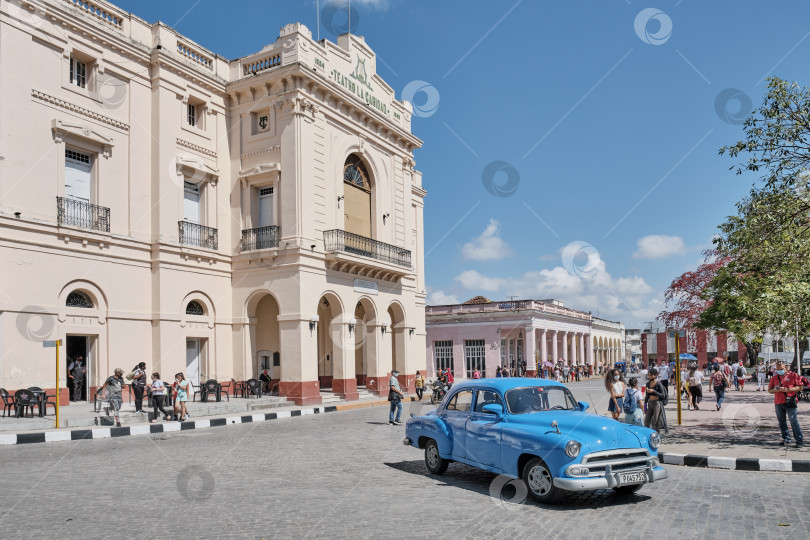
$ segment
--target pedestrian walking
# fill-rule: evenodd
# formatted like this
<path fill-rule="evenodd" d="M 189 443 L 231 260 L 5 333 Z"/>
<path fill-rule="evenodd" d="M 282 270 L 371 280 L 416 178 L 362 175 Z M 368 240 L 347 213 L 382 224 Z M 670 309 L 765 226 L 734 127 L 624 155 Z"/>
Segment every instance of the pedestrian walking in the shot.
<path fill-rule="evenodd" d="M 393 370 L 390 376 L 388 401 L 390 402 L 389 419 L 389 424 L 394 425 L 401 425 L 400 421 L 402 409 L 402 401 L 403 395 L 401 391 L 398 379 L 399 372 L 397 370 Z"/>
<path fill-rule="evenodd" d="M 736 372 L 737 390 L 743 393 L 747 375 L 747 371 L 743 364 L 743 360 L 740 360 L 736 368 Z"/>
<path fill-rule="evenodd" d="M 643 411 L 644 404 L 642 394 L 638 388 L 638 379 L 632 376 L 628 382 L 628 386 L 623 401 L 623 410 L 625 414 L 625 423 L 637 425 L 642 425 L 644 416 Z"/>
<path fill-rule="evenodd" d="M 132 375 L 132 381 L 130 385 L 135 397 L 135 412 L 143 413 L 143 399 L 145 392 L 147 376 L 145 370 L 146 365 L 145 362 L 141 362 L 133 368 Z"/>
<path fill-rule="evenodd" d="M 497 365 L 495 377 L 498 378 L 502 377 L 502 367 Z"/>
<path fill-rule="evenodd" d="M 713 372 L 710 381 L 716 397 L 716 410 L 719 411 L 721 410 L 725 395 L 725 389 L 729 387 L 730 385 L 728 378 L 725 374 L 720 365 L 713 365 Z"/>
<path fill-rule="evenodd" d="M 790 445 L 790 435 L 787 425 L 789 419 L 797 449 L 803 446 L 803 435 L 800 428 L 797 415 L 798 401 L 797 392 L 803 390 L 799 375 L 794 372 L 787 372 L 784 364 L 781 360 L 776 362 L 776 370 L 769 384 L 768 392 L 774 395 L 775 410 L 782 438 L 782 445 L 786 446 Z"/>
<path fill-rule="evenodd" d="M 424 389 L 424 380 L 420 372 L 417 370 L 415 378 L 415 389 L 418 399 L 421 401 L 423 397 Z"/>
<path fill-rule="evenodd" d="M 168 421 L 171 417 L 169 413 L 164 408 L 164 403 L 166 392 L 166 388 L 157 371 L 151 375 L 152 381 L 150 387 L 152 396 L 153 416 L 151 423 L 156 423 L 158 418 L 158 410 L 163 414 L 164 420 Z"/>
<path fill-rule="evenodd" d="M 177 421 L 182 421 L 188 418 L 187 402 L 190 389 L 190 384 L 184 377 L 183 372 L 178 372 L 175 377 L 175 383 L 173 384 L 173 388 L 176 392 L 174 410 Z"/>
<path fill-rule="evenodd" d="M 563 368 L 563 379 L 565 383 L 569 383 L 569 376 L 570 370 L 569 368 L 566 364 Z"/>
<path fill-rule="evenodd" d="M 448 368 L 445 373 L 447 381 L 448 390 L 451 388 L 454 383 L 454 377 L 452 372 Z"/>
<path fill-rule="evenodd" d="M 510 377 L 510 371 L 508 368 L 504 367 L 501 372 L 501 376 L 504 377 Z"/>
<path fill-rule="evenodd" d="M 101 395 L 106 396 L 112 410 L 116 426 L 121 428 L 120 417 L 120 410 L 122 403 L 122 390 L 124 383 L 123 375 L 124 371 L 120 368 L 116 368 L 113 375 L 106 380 L 101 390 Z"/>
<path fill-rule="evenodd" d="M 480 371 L 477 369 L 475 369 L 473 373 L 473 379 L 480 379 L 481 377 Z"/>
<path fill-rule="evenodd" d="M 608 409 L 614 420 L 618 420 L 620 415 L 623 411 L 623 401 L 626 388 L 626 384 L 620 369 L 613 368 L 606 376 L 604 382 L 606 390 L 610 395 L 609 405 Z"/>
<path fill-rule="evenodd" d="M 764 365 L 764 362 L 760 361 L 756 367 L 757 379 L 757 391 L 763 390 L 767 390 L 766 377 L 766 369 Z"/>
<path fill-rule="evenodd" d="M 73 401 L 81 401 L 83 388 L 86 374 L 86 368 L 83 356 L 79 355 L 68 367 L 68 375 L 72 382 L 73 392 Z"/>
<path fill-rule="evenodd" d="M 664 400 L 667 394 L 664 386 L 658 379 L 658 368 L 651 368 L 648 372 L 648 381 L 646 385 L 644 426 L 659 432 L 662 431 L 663 424 L 662 417 Z"/>
<path fill-rule="evenodd" d="M 689 410 L 699 410 L 699 405 L 702 400 L 703 395 L 702 390 L 702 385 L 704 378 L 702 371 L 698 370 L 697 367 L 691 367 L 687 379 L 689 398 Z"/>

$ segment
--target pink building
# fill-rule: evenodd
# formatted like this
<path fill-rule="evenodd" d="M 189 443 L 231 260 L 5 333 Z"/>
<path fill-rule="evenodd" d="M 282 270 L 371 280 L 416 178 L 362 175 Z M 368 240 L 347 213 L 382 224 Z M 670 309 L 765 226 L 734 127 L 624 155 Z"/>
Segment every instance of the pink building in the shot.
<path fill-rule="evenodd" d="M 567 364 L 594 366 L 594 319 L 590 313 L 564 307 L 561 302 L 554 300 L 528 300 L 493 302 L 480 296 L 462 304 L 426 307 L 427 349 L 427 377 L 435 376 L 436 370 L 449 368 L 456 378 L 471 378 L 477 368 L 483 377 L 494 377 L 498 366 L 507 366 L 513 371 L 525 361 L 528 376 L 535 376 L 538 364 L 562 358 Z M 624 326 L 615 322 L 615 339 L 599 339 L 603 344 L 597 351 L 609 365 L 621 358 L 621 336 Z M 599 333 L 610 333 L 613 329 L 600 326 Z"/>

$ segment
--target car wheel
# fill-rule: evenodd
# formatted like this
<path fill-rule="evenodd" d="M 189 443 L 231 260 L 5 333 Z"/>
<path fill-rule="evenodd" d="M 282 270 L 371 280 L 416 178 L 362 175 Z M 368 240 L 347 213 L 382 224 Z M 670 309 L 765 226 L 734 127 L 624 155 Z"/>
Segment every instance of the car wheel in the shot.
<path fill-rule="evenodd" d="M 524 468 L 522 474 L 522 478 L 527 488 L 528 492 L 534 500 L 543 503 L 550 503 L 558 501 L 563 496 L 563 491 L 553 485 L 553 477 L 545 463 L 540 458 L 535 458 L 528 462 Z"/>
<path fill-rule="evenodd" d="M 633 485 L 620 486 L 612 489 L 617 493 L 624 495 L 629 495 L 638 492 L 643 486 L 643 484 L 637 484 Z"/>
<path fill-rule="evenodd" d="M 439 449 L 436 441 L 431 439 L 427 443 L 425 449 L 425 463 L 430 473 L 440 475 L 444 473 L 447 469 L 449 464 L 449 461 L 441 457 L 439 453 Z"/>

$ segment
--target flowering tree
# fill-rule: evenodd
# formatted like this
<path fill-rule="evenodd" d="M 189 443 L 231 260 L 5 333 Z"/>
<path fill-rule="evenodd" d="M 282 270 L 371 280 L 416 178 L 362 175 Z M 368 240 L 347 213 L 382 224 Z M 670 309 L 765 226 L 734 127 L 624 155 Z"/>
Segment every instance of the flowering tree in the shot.
<path fill-rule="evenodd" d="M 715 250 L 708 250 L 704 252 L 705 262 L 694 271 L 687 272 L 676 278 L 665 291 L 664 299 L 666 307 L 658 316 L 667 328 L 692 329 L 698 328 L 699 316 L 712 305 L 712 300 L 703 296 L 704 292 L 709 284 L 715 277 L 719 269 L 725 266 L 729 261 L 730 257 L 719 257 Z"/>

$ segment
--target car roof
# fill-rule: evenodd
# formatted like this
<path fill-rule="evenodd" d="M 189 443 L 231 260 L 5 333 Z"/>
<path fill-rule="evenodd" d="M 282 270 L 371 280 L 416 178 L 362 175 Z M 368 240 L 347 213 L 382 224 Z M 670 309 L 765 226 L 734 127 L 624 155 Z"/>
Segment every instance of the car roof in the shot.
<path fill-rule="evenodd" d="M 503 393 L 511 389 L 515 388 L 531 386 L 556 386 L 565 387 L 565 385 L 559 382 L 553 380 L 537 378 L 517 377 L 504 377 L 502 378 L 495 378 L 473 379 L 455 383 L 452 388 L 453 390 L 465 388 L 473 389 L 482 387 L 493 388 Z"/>

